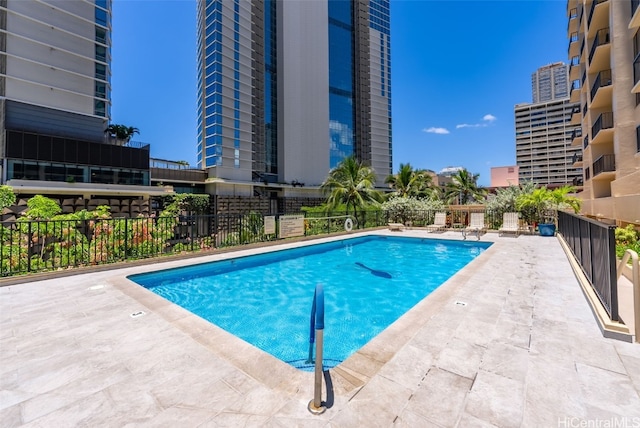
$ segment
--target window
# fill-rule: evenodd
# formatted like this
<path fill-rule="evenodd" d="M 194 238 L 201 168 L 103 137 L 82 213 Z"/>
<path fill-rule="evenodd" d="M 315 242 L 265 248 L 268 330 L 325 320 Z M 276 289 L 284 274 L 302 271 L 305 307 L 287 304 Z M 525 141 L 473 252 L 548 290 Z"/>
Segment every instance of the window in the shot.
<path fill-rule="evenodd" d="M 106 62 L 107 62 L 107 50 L 104 46 L 96 44 L 95 47 L 95 59 L 99 61 Z"/>
<path fill-rule="evenodd" d="M 108 27 L 108 15 L 106 11 L 97 7 L 95 9 L 95 22 L 100 25 L 107 27 Z"/>
<path fill-rule="evenodd" d="M 103 28 L 99 27 L 95 27 L 95 41 L 99 42 L 100 43 L 107 44 L 107 30 Z"/>

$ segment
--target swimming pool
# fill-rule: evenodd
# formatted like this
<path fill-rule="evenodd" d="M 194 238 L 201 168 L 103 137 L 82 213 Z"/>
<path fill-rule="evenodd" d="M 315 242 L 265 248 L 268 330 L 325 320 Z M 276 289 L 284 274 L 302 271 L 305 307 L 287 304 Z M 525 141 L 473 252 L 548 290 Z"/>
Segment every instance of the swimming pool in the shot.
<path fill-rule="evenodd" d="M 249 256 L 130 276 L 129 279 L 295 367 L 311 371 L 312 365 L 306 363 L 309 346 L 309 318 L 315 284 L 323 283 L 325 299 L 324 366 L 330 369 L 346 359 L 491 245 L 485 242 L 470 242 L 404 237 L 366 236 Z"/>

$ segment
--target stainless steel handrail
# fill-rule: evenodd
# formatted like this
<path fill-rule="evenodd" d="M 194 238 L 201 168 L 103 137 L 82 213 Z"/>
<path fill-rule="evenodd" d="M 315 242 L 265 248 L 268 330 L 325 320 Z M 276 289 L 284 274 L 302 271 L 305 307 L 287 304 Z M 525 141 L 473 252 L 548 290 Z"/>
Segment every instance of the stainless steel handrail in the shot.
<path fill-rule="evenodd" d="M 634 302 L 633 306 L 634 314 L 635 338 L 636 342 L 640 343 L 640 270 L 638 254 L 635 251 L 627 249 L 624 254 L 617 268 L 617 279 L 619 280 L 623 270 L 629 259 L 632 259 L 632 278 L 633 296 Z"/>
<path fill-rule="evenodd" d="M 322 285 L 318 284 L 315 288 L 310 320 L 310 338 L 309 361 L 313 360 L 312 352 L 314 339 L 316 346 L 315 371 L 314 392 L 314 398 L 308 403 L 308 410 L 313 414 L 319 415 L 323 413 L 326 409 L 321 400 L 323 371 L 323 341 L 324 319 L 324 293 Z"/>

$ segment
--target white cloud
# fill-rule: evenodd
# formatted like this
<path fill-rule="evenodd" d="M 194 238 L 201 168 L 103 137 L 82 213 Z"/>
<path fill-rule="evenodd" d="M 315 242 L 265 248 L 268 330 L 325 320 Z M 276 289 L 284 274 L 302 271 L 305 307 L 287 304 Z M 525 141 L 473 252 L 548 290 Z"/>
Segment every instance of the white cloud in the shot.
<path fill-rule="evenodd" d="M 483 127 L 487 125 L 485 124 L 469 124 L 463 123 L 465 124 L 460 124 L 456 125 L 456 127 L 457 129 L 462 128 L 472 128 Z"/>
<path fill-rule="evenodd" d="M 439 127 L 429 127 L 431 128 L 427 128 L 423 129 L 423 132 L 429 133 L 442 134 L 448 134 L 451 132 L 445 128 Z"/>
<path fill-rule="evenodd" d="M 493 123 L 497 118 L 491 114 L 485 114 L 482 119 L 485 122 L 483 123 L 469 124 L 465 123 L 456 125 L 457 130 L 458 129 L 463 128 L 476 128 L 485 127 L 489 126 L 489 124 Z"/>

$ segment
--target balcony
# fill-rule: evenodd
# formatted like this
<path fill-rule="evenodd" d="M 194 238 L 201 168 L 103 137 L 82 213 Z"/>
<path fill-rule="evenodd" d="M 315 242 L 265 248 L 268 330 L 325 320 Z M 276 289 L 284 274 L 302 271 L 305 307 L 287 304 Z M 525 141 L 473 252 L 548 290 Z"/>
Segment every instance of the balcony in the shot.
<path fill-rule="evenodd" d="M 577 125 L 581 123 L 581 120 L 580 109 L 579 105 L 575 105 L 574 107 L 573 105 L 570 123 L 572 125 Z"/>
<path fill-rule="evenodd" d="M 575 31 L 570 35 L 569 40 L 569 42 L 567 55 L 569 58 L 580 55 L 579 46 L 580 46 L 578 33 L 579 32 Z"/>
<path fill-rule="evenodd" d="M 206 171 L 199 169 L 175 169 L 152 167 L 150 168 L 151 178 L 154 181 L 172 181 L 192 183 L 204 183 L 207 177 Z"/>
<path fill-rule="evenodd" d="M 595 121 L 591 131 L 592 139 L 591 144 L 598 144 L 612 140 L 613 132 L 613 127 L 614 123 L 613 118 L 613 112 L 605 112 L 600 115 Z"/>
<path fill-rule="evenodd" d="M 592 41 L 589 57 L 589 67 L 592 72 L 608 69 L 610 68 L 610 33 L 609 28 L 602 28 L 597 32 L 595 37 Z"/>
<path fill-rule="evenodd" d="M 640 27 L 640 10 L 638 7 L 640 4 L 640 0 L 631 0 L 631 15 L 632 17 L 629 24 L 628 29 L 632 29 Z"/>
<path fill-rule="evenodd" d="M 615 154 L 607 154 L 599 157 L 593 164 L 593 179 L 599 178 L 598 179 L 610 178 L 615 176 Z"/>
<path fill-rule="evenodd" d="M 587 107 L 587 103 L 585 102 L 582 109 L 582 116 L 583 118 L 586 117 L 588 109 Z"/>
<path fill-rule="evenodd" d="M 582 135 L 582 130 L 581 128 L 577 128 L 573 130 L 571 134 L 572 145 L 575 145 L 572 143 L 576 140 L 578 141 L 581 139 Z"/>
<path fill-rule="evenodd" d="M 592 37 L 592 28 L 601 28 L 604 26 L 608 25 L 609 19 L 609 0 L 592 0 L 591 7 L 589 13 L 587 24 L 589 31 L 589 36 Z"/>
<path fill-rule="evenodd" d="M 597 76 L 591 89 L 591 108 L 594 109 L 606 107 L 611 105 L 612 87 L 611 88 L 612 80 L 612 74 L 610 69 L 601 71 Z"/>
<path fill-rule="evenodd" d="M 580 59 L 578 56 L 574 56 L 571 61 L 569 68 L 569 78 L 571 81 L 580 79 L 581 74 Z"/>
<path fill-rule="evenodd" d="M 573 156 L 572 161 L 572 165 L 575 167 L 581 167 L 583 162 L 583 154 L 581 153 L 575 153 Z"/>
<path fill-rule="evenodd" d="M 586 150 L 589 145 L 589 137 L 590 136 L 586 135 L 583 140 L 583 150 Z"/>
<path fill-rule="evenodd" d="M 571 8 L 569 12 L 569 20 L 567 26 L 567 33 L 570 33 L 578 30 L 578 15 L 577 8 Z"/>
<path fill-rule="evenodd" d="M 581 85 L 580 80 L 574 80 L 571 85 L 570 92 L 570 102 L 574 103 L 580 101 L 580 93 Z"/>
<path fill-rule="evenodd" d="M 640 55 L 634 60 L 633 67 L 634 85 L 632 89 L 632 93 L 640 93 Z"/>

